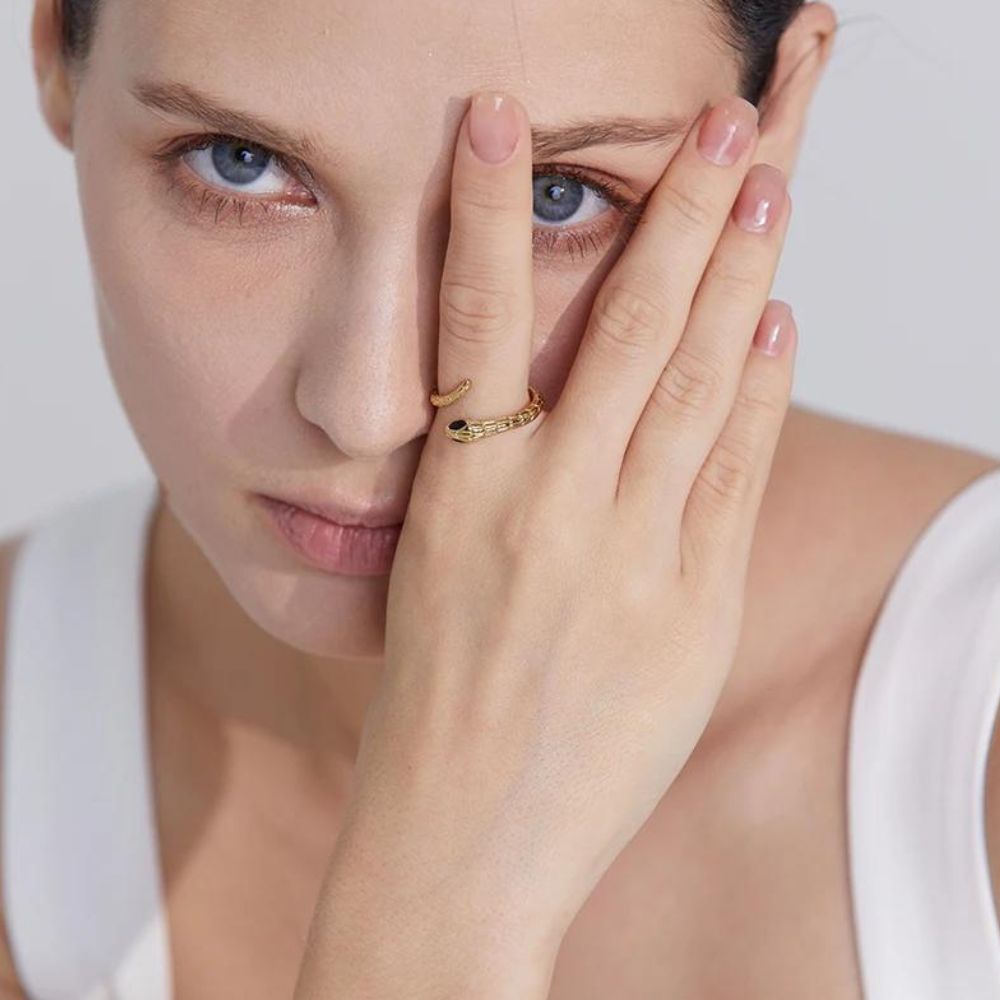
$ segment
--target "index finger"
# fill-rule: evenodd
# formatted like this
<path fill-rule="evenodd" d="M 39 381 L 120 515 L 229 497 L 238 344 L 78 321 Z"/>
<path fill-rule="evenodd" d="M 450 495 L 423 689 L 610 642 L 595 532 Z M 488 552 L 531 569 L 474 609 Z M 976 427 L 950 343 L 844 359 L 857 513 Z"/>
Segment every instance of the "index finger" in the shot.
<path fill-rule="evenodd" d="M 444 438 L 441 426 L 467 414 L 475 420 L 518 412 L 527 403 L 534 304 L 533 297 L 532 214 L 533 199 L 530 124 L 523 106 L 512 95 L 483 91 L 475 94 L 460 128 L 452 172 L 450 231 L 440 289 L 440 320 L 437 393 L 447 394 L 466 378 L 472 379 L 472 388 L 456 405 L 444 407 L 432 432 Z M 485 447 L 493 452 L 495 441 Z"/>

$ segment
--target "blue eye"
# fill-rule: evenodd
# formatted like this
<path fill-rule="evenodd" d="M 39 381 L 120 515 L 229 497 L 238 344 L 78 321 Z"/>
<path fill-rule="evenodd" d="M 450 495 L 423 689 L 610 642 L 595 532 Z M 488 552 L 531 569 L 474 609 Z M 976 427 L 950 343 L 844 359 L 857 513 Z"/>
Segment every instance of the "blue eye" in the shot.
<path fill-rule="evenodd" d="M 578 167 L 543 164 L 535 166 L 533 174 L 533 212 L 535 219 L 533 246 L 541 254 L 583 259 L 594 253 L 602 252 L 616 236 L 625 237 L 642 212 L 642 201 L 637 201 L 619 192 L 616 186 L 597 180 Z M 596 216 L 600 221 L 587 226 Z"/>
<path fill-rule="evenodd" d="M 241 143 L 219 143 L 212 146 L 212 165 L 226 180 L 236 184 L 250 183 L 258 178 L 266 169 L 273 156 L 267 151 Z M 226 176 L 231 173 L 235 176 Z"/>
<path fill-rule="evenodd" d="M 234 138 L 214 137 L 199 146 L 191 148 L 184 152 L 181 158 L 206 184 L 228 190 L 257 195 L 280 194 L 288 188 L 288 172 L 281 168 L 274 153 L 264 147 Z"/>
<path fill-rule="evenodd" d="M 177 186 L 183 194 L 191 198 L 198 213 L 213 207 L 216 224 L 233 213 L 241 226 L 247 216 L 258 219 L 313 210 L 317 203 L 310 187 L 298 178 L 312 176 L 308 166 L 256 143 L 231 135 L 213 133 L 194 136 L 153 155 L 164 167 L 170 187 Z M 644 203 L 620 192 L 616 181 L 598 181 L 589 172 L 575 166 L 547 163 L 533 166 L 533 247 L 536 253 L 551 256 L 585 257 L 604 248 L 612 237 L 625 235 L 641 214 Z M 185 162 L 187 175 L 194 174 L 198 182 L 192 182 L 176 171 L 177 161 Z M 594 218 L 601 220 L 588 226 Z"/>
<path fill-rule="evenodd" d="M 546 173 L 535 175 L 533 182 L 534 210 L 536 218 L 541 218 L 543 226 L 560 226 L 565 223 L 578 224 L 587 222 L 607 209 L 609 202 L 600 192 L 597 186 L 563 174 Z M 584 210 L 581 218 L 573 218 L 582 206 Z"/>

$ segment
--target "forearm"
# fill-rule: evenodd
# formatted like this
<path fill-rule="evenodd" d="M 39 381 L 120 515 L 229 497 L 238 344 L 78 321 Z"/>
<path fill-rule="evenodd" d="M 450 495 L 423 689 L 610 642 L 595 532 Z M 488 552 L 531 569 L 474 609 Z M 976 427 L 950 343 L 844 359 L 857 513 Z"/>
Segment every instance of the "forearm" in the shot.
<path fill-rule="evenodd" d="M 340 845 L 324 878 L 293 1000 L 480 1000 L 546 1000 L 561 933 L 555 930 L 555 922 L 501 902 L 507 896 L 486 877 L 408 870 L 395 862 L 384 866 Z"/>

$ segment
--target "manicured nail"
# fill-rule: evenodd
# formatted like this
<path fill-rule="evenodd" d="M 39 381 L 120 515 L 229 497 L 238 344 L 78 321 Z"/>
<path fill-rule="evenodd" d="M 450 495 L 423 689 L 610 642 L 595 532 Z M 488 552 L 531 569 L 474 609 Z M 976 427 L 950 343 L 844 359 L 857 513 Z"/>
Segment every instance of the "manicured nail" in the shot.
<path fill-rule="evenodd" d="M 780 300 L 772 300 L 761 319 L 753 339 L 753 346 L 767 355 L 778 357 L 790 341 L 794 331 L 795 323 L 791 306 Z"/>
<path fill-rule="evenodd" d="M 758 121 L 758 110 L 752 103 L 742 98 L 730 98 L 720 101 L 702 121 L 698 139 L 698 149 L 705 158 L 721 167 L 734 164 L 748 147 L 754 135 Z"/>
<path fill-rule="evenodd" d="M 516 110 L 511 99 L 500 93 L 485 91 L 473 95 L 469 124 L 469 136 L 472 149 L 480 159 L 487 163 L 496 164 L 503 162 L 513 153 L 519 136 L 519 124 Z"/>
<path fill-rule="evenodd" d="M 761 233 L 771 229 L 779 215 L 785 199 L 786 181 L 782 171 L 770 164 L 757 163 L 749 170 L 734 207 L 734 218 L 738 225 L 747 231 Z"/>

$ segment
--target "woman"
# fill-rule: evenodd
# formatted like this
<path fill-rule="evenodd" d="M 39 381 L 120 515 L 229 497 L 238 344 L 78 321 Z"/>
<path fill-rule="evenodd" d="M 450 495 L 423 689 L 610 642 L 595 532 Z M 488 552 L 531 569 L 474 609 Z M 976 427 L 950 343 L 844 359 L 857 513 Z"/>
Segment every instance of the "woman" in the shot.
<path fill-rule="evenodd" d="M 618 5 L 243 3 L 36 0 L 32 31 L 41 107 L 52 132 L 74 154 L 103 342 L 116 387 L 156 476 L 156 490 L 109 494 L 5 545 L 3 890 L 10 997 L 500 997 L 983 998 L 1000 994 L 988 871 L 974 848 L 983 831 L 938 798 L 925 830 L 895 812 L 901 746 L 934 747 L 965 705 L 963 754 L 901 758 L 973 801 L 994 701 L 950 699 L 963 670 L 993 690 L 982 654 L 999 643 L 985 613 L 998 581 L 999 458 L 843 422 L 788 404 L 797 334 L 789 306 L 767 297 L 792 209 L 785 190 L 837 24 L 826 3 L 634 0 Z M 940 812 L 978 879 L 936 896 L 946 859 L 933 835 Z M 997 767 L 989 769 L 986 839 L 998 870 Z M 893 858 L 911 863 L 913 906 L 890 892 Z M 918 660 L 932 635 L 979 658 Z M 941 714 L 919 715 L 904 667 Z"/>

